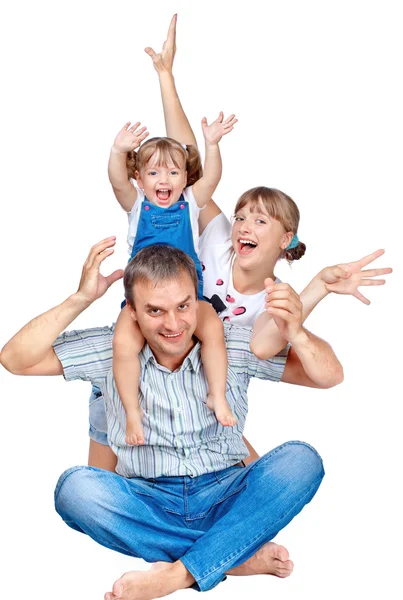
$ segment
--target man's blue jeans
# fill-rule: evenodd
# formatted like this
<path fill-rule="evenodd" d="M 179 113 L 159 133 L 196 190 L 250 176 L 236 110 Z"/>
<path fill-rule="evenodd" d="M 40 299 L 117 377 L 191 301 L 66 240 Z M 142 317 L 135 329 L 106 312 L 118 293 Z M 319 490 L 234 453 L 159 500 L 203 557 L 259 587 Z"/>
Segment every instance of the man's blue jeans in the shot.
<path fill-rule="evenodd" d="M 225 578 L 226 571 L 243 563 L 291 521 L 314 496 L 324 475 L 322 460 L 315 450 L 305 443 L 293 441 L 281 445 L 247 467 L 234 466 L 221 471 L 196 477 L 162 477 L 154 479 L 128 478 L 92 467 L 72 467 L 60 477 L 55 492 L 55 509 L 70 527 L 87 534 L 100 544 L 124 554 L 141 558 L 148 562 L 164 561 L 173 562 L 179 558 L 195 579 L 199 590 L 204 591 L 211 589 Z"/>

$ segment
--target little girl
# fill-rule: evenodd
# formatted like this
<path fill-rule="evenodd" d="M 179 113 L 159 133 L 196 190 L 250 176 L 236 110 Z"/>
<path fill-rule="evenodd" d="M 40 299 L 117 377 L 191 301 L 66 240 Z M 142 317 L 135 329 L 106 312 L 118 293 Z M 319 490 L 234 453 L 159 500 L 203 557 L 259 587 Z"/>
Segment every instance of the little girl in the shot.
<path fill-rule="evenodd" d="M 222 112 L 210 126 L 203 117 L 202 126 L 205 142 L 205 160 L 203 177 L 199 153 L 195 146 L 184 146 L 170 138 L 153 138 L 144 143 L 138 151 L 134 151 L 148 135 L 145 127 L 140 128 L 139 122 L 131 126 L 128 122 L 118 134 L 111 150 L 108 168 L 109 177 L 117 200 L 129 214 L 129 227 L 128 240 L 131 259 L 141 248 L 155 243 L 172 245 L 186 252 L 195 262 L 198 275 L 198 318 L 198 323 L 195 333 L 202 343 L 201 352 L 209 386 L 207 405 L 215 414 L 219 422 L 225 426 L 233 426 L 237 421 L 230 409 L 225 396 L 227 372 L 227 358 L 221 321 L 210 304 L 203 300 L 202 268 L 198 256 L 198 214 L 210 200 L 220 180 L 222 169 L 221 157 L 218 144 L 222 136 L 230 132 L 237 121 L 233 115 L 224 120 Z M 144 338 L 130 311 L 135 307 L 125 306 L 120 313 L 116 326 L 113 344 L 113 371 L 119 395 L 126 412 L 126 442 L 131 445 L 144 444 L 142 413 L 138 399 L 140 368 L 138 355 L 144 344 Z M 132 183 L 132 178 L 136 179 L 137 187 Z"/>

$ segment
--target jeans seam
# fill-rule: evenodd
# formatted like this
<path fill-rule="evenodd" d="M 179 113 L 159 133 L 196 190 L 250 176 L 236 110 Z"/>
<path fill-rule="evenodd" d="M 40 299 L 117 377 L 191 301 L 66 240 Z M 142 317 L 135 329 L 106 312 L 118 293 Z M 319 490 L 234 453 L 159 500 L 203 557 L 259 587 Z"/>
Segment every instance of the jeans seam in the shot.
<path fill-rule="evenodd" d="M 249 548 L 254 545 L 259 538 L 264 537 L 266 529 L 261 532 L 246 546 L 233 553 L 230 558 L 226 559 L 224 563 L 216 567 L 213 567 L 205 574 L 198 579 L 197 580 L 193 572 L 192 574 L 195 578 L 198 584 L 209 578 L 211 575 L 220 570 L 231 562 L 234 558 L 238 558 L 242 554 Z M 278 518 L 276 522 L 271 525 L 271 527 L 275 526 L 278 522 L 288 515 L 299 502 L 305 497 L 310 494 L 313 488 L 322 480 L 323 476 L 323 470 L 321 476 L 317 477 L 306 493 L 299 497 L 298 501 L 295 502 L 293 506 L 289 511 Z M 189 564 L 192 563 L 186 559 Z"/>
<path fill-rule="evenodd" d="M 186 520 L 189 521 L 200 519 L 206 517 L 208 514 L 214 507 L 223 502 L 229 498 L 243 490 L 246 486 L 248 484 L 244 483 L 241 487 L 237 488 L 230 493 L 219 500 L 218 500 L 213 504 L 210 507 L 206 512 L 190 517 L 185 517 Z"/>

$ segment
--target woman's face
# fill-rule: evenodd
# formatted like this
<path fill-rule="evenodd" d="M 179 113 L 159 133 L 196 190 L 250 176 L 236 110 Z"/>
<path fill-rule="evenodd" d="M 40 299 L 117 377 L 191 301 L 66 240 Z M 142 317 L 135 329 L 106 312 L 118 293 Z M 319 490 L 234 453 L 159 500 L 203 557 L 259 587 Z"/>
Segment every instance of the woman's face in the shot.
<path fill-rule="evenodd" d="M 274 266 L 281 253 L 289 244 L 293 236 L 291 232 L 286 233 L 281 223 L 268 215 L 262 203 L 252 209 L 249 204 L 246 205 L 235 214 L 232 231 L 232 242 L 239 266 L 249 270 L 260 266 L 261 265 L 269 266 L 269 262 Z"/>

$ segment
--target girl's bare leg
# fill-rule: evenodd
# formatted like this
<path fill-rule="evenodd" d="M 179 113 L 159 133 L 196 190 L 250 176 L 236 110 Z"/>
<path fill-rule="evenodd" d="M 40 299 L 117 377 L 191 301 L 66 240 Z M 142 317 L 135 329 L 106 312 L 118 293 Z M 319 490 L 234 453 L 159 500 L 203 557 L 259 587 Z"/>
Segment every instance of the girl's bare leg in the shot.
<path fill-rule="evenodd" d="M 113 372 L 118 392 L 121 400 L 126 412 L 126 443 L 132 445 L 144 444 L 144 435 L 142 423 L 142 412 L 139 404 L 138 393 L 140 378 L 140 365 L 138 355 L 144 344 L 144 338 L 137 324 L 132 318 L 129 309 L 126 305 L 122 310 L 117 321 L 113 342 Z"/>
<path fill-rule="evenodd" d="M 237 421 L 232 412 L 226 399 L 226 385 L 228 364 L 222 323 L 210 304 L 204 301 L 199 301 L 197 325 L 195 335 L 201 340 L 201 355 L 209 386 L 209 394 L 207 400 L 207 406 L 214 411 L 218 421 L 224 426 L 234 426 Z"/>

